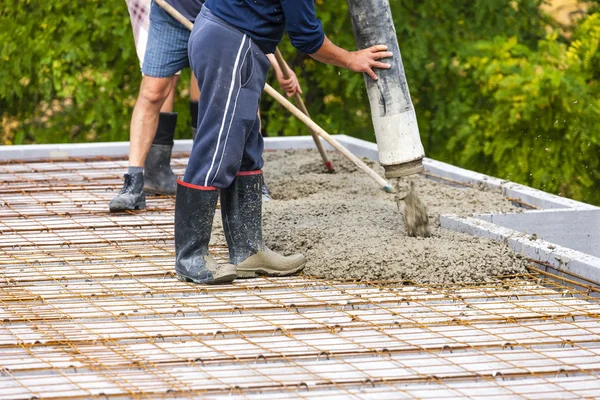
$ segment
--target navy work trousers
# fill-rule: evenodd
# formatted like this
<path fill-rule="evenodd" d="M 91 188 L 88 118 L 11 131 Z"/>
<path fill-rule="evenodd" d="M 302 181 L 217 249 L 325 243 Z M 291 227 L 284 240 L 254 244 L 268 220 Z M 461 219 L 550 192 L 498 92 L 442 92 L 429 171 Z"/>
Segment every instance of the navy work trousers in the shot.
<path fill-rule="evenodd" d="M 238 172 L 262 170 L 263 141 L 260 131 L 260 122 L 257 115 L 261 95 L 270 65 L 267 57 L 249 37 L 211 13 L 207 8 L 203 7 L 196 21 L 189 40 L 188 52 L 191 67 L 197 78 L 201 94 L 198 107 L 198 129 L 184 177 L 184 182 L 199 186 L 222 188 L 229 187 Z"/>

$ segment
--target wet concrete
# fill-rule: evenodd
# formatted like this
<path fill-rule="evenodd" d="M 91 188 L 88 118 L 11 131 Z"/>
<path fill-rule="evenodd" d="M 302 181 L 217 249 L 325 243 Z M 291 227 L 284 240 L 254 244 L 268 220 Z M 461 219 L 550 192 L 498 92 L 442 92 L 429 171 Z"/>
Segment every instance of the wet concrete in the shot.
<path fill-rule="evenodd" d="M 409 191 L 406 195 L 401 194 L 402 188 L 401 183 L 403 179 L 397 178 L 395 188 L 396 186 L 397 191 L 395 199 L 399 211 L 403 217 L 404 227 L 407 235 L 411 237 L 430 237 L 429 218 L 425 203 L 421 200 L 417 190 L 415 188 L 414 180 L 410 181 Z"/>
<path fill-rule="evenodd" d="M 489 211 L 514 211 L 515 207 L 501 195 L 468 188 L 457 188 L 418 176 L 403 178 L 399 189 L 407 192 L 412 181 L 423 202 L 427 205 L 431 238 L 408 237 L 393 194 L 385 193 L 367 176 L 337 153 L 329 153 L 337 173 L 331 174 L 325 173 L 317 151 L 298 150 L 270 152 L 265 153 L 264 175 L 272 192 L 273 200 L 263 204 L 264 237 L 266 244 L 274 250 L 287 254 L 301 252 L 307 256 L 308 262 L 304 273 L 316 277 L 350 279 L 402 279 L 422 283 L 478 282 L 491 281 L 500 276 L 524 272 L 526 263 L 521 256 L 513 252 L 505 245 L 441 229 L 439 225 L 439 214 L 450 213 L 465 215 Z M 383 169 L 371 161 L 365 161 L 383 176 Z"/>

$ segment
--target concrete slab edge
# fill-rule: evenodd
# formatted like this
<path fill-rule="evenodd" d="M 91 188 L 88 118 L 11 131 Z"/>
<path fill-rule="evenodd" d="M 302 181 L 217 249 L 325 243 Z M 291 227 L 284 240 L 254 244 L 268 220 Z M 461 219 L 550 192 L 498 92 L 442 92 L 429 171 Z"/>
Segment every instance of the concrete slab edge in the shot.
<path fill-rule="evenodd" d="M 551 194 L 519 184 L 461 168 L 453 165 L 431 159 L 426 157 L 423 161 L 425 172 L 436 176 L 486 189 L 498 191 L 508 197 L 514 198 L 535 206 L 541 209 L 558 209 L 562 208 L 583 209 L 597 209 L 598 207 L 566 198 Z M 345 135 L 336 135 L 336 139 L 349 150 L 358 156 L 366 157 L 373 160 L 378 160 L 378 155 L 377 144 Z"/>
<path fill-rule="evenodd" d="M 527 186 L 504 180 L 461 168 L 442 162 L 426 158 L 424 161 L 425 172 L 444 178 L 474 186 L 499 192 L 508 197 L 513 198 L 532 205 L 541 209 L 559 209 L 563 208 L 578 209 L 597 209 L 598 207 L 531 188 Z"/>
<path fill-rule="evenodd" d="M 580 210 L 581 209 L 565 208 L 560 209 L 550 209 L 528 210 L 523 213 L 532 214 L 569 214 Z M 494 216 L 500 215 L 511 214 L 520 214 L 518 213 L 481 213 L 479 214 L 473 214 L 473 218 L 481 219 L 489 222 L 494 223 Z M 591 210 L 597 210 L 600 208 L 591 206 L 594 208 Z M 588 209 L 584 210 L 587 211 Z"/>
<path fill-rule="evenodd" d="M 470 217 L 461 217 L 454 215 L 441 215 L 440 222 L 442 228 L 464 233 L 505 243 L 514 251 L 532 259 L 549 265 L 558 271 L 574 274 L 595 282 L 600 282 L 600 258 L 538 239 L 533 240 L 529 235 L 493 224 L 489 222 Z"/>
<path fill-rule="evenodd" d="M 427 173 L 466 184 L 498 191 L 509 197 L 518 199 L 541 209 L 558 209 L 562 208 L 583 209 L 597 209 L 597 207 L 551 194 L 519 184 L 489 176 L 431 159 L 425 157 L 423 164 Z M 25 161 L 39 159 L 60 159 L 70 157 L 98 157 L 107 155 L 118 156 L 127 156 L 129 149 L 129 142 L 106 142 L 100 143 L 21 145 L 7 146 L 0 146 L 0 161 L 20 160 Z M 295 136 L 293 137 L 271 137 L 265 138 L 265 150 L 309 149 L 314 147 L 312 136 Z M 377 144 L 341 134 L 332 136 L 355 155 L 368 158 L 374 160 L 378 159 Z M 175 140 L 174 152 L 186 152 L 192 149 L 192 140 Z M 332 151 L 332 147 L 323 140 L 326 149 Z"/>

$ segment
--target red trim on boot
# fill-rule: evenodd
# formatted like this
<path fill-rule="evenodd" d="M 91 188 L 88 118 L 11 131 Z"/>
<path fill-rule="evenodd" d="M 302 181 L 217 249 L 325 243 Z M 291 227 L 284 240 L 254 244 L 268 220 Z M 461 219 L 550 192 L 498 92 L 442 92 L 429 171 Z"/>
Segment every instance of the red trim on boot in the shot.
<path fill-rule="evenodd" d="M 217 188 L 213 186 L 202 186 L 196 185 L 182 181 L 183 180 L 177 180 L 177 183 L 183 186 L 194 189 L 198 190 L 209 191 L 217 190 Z"/>
<path fill-rule="evenodd" d="M 236 176 L 243 176 L 258 175 L 262 174 L 262 170 L 256 170 L 252 171 L 241 171 L 236 174 Z"/>

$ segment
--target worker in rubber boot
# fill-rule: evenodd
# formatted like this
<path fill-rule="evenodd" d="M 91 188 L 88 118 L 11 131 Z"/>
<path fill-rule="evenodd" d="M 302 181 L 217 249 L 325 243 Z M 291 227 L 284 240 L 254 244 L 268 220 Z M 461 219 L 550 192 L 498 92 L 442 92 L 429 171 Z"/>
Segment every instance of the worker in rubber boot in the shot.
<path fill-rule="evenodd" d="M 336 46 L 324 35 L 320 21 L 316 18 L 313 0 L 207 0 L 196 20 L 189 42 L 189 56 L 192 69 L 197 78 L 201 95 L 199 102 L 198 131 L 183 180 L 178 182 L 175 213 L 176 270 L 179 279 L 201 283 L 227 283 L 238 277 L 252 277 L 260 275 L 283 276 L 297 273 L 304 267 L 305 259 L 302 255 L 283 256 L 269 250 L 264 244 L 262 234 L 261 196 L 263 139 L 260 134 L 257 113 L 260 99 L 269 68 L 269 61 L 265 54 L 273 54 L 286 29 L 293 44 L 299 51 L 309 54 L 316 60 L 368 74 L 376 80 L 373 68 L 387 68 L 391 66 L 377 60 L 393 56 L 384 45 L 350 53 Z M 221 214 L 230 257 L 228 264 L 218 265 L 209 253 L 208 249 L 213 217 L 219 193 L 221 197 Z"/>
<path fill-rule="evenodd" d="M 172 112 L 176 86 L 182 69 L 188 66 L 187 57 L 187 40 L 190 32 L 150 0 L 126 0 L 130 16 L 137 53 L 142 68 L 143 76 L 139 94 L 131 119 L 129 165 L 124 184 L 119 194 L 109 203 L 110 212 L 140 209 L 145 208 L 145 194 L 175 195 L 176 190 L 176 177 L 170 165 L 178 114 Z M 191 78 L 189 107 L 192 118 L 192 135 L 195 135 L 199 93 L 194 77 Z M 198 0 L 194 7 L 189 7 L 186 14 L 196 16 L 201 7 L 202 3 Z"/>
<path fill-rule="evenodd" d="M 124 175 L 124 184 L 118 195 L 109 203 L 110 212 L 144 209 L 146 205 L 146 193 L 173 195 L 176 190 L 176 178 L 170 166 L 171 155 L 178 114 L 172 112 L 174 90 L 181 70 L 189 66 L 187 50 L 190 31 L 153 1 L 149 4 L 148 0 L 127 0 L 138 53 L 142 62 L 143 76 L 139 94 L 133 112 L 130 130 L 130 147 L 128 172 Z M 167 2 L 193 23 L 200 10 L 203 0 L 167 0 Z M 279 84 L 290 97 L 301 90 L 294 73 L 286 80 L 280 70 L 276 70 Z M 190 112 L 192 116 L 192 137 L 195 137 L 197 123 L 199 91 L 192 75 L 192 84 L 195 89 L 190 91 Z M 265 197 L 270 198 L 266 184 L 263 188 Z M 273 55 L 270 59 L 274 66 L 278 65 Z"/>

